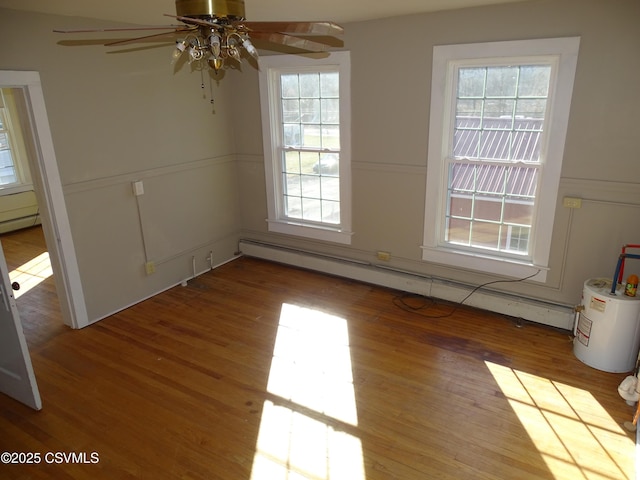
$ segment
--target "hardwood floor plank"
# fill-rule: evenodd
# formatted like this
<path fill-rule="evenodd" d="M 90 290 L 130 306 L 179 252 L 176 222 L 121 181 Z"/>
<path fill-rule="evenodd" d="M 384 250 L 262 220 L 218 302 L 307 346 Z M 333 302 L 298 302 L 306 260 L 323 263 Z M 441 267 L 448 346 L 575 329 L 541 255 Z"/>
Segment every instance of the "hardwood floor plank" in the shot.
<path fill-rule="evenodd" d="M 43 402 L 43 410 L 38 413 L 0 395 L 0 451 L 67 452 L 98 452 L 98 464 L 0 465 L 0 478 L 23 479 L 149 479 L 277 480 L 294 477 L 326 480 L 340 478 L 338 467 L 345 457 L 349 480 L 498 479 L 634 479 L 634 437 L 620 426 L 635 413 L 619 396 L 616 388 L 626 375 L 604 373 L 588 367 L 574 357 L 569 333 L 474 309 L 427 301 L 392 290 L 249 258 L 241 258 L 190 281 L 187 287 L 177 287 L 77 332 L 62 327 L 51 278 L 39 285 L 19 305 Z M 37 231 L 28 229 L 18 264 L 43 247 Z M 20 252 L 20 234 L 7 241 L 11 252 Z M 414 308 L 400 308 L 401 300 Z"/>

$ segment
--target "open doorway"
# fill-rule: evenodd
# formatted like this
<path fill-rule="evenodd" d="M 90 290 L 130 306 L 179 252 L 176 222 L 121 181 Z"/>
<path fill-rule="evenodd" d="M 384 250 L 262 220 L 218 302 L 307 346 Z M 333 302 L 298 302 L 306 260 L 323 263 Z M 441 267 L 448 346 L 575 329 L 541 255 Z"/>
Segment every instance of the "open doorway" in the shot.
<path fill-rule="evenodd" d="M 15 122 L 19 124 L 32 183 L 37 203 L 38 215 L 41 220 L 43 237 L 46 243 L 51 265 L 62 321 L 71 328 L 81 328 L 89 324 L 70 227 L 50 131 L 39 74 L 35 72 L 25 71 L 0 71 L 0 88 L 10 90 L 15 110 Z"/>
<path fill-rule="evenodd" d="M 41 225 L 33 225 L 0 234 L 0 240 L 5 257 L 11 282 L 19 284 L 19 289 L 13 292 L 27 343 L 32 351 L 36 351 L 47 344 L 48 340 L 67 327 L 63 323 L 60 307 L 47 247 Z"/>
<path fill-rule="evenodd" d="M 22 89 L 18 87 L 0 87 L 0 239 L 8 268 L 9 278 L 14 289 L 13 293 L 19 312 L 26 339 L 31 348 L 44 344 L 52 329 L 64 328 L 57 295 L 52 275 L 51 263 L 42 228 L 34 184 L 32 178 L 29 159 L 32 149 L 28 148 L 23 127 L 29 117 L 26 111 L 26 104 Z"/>

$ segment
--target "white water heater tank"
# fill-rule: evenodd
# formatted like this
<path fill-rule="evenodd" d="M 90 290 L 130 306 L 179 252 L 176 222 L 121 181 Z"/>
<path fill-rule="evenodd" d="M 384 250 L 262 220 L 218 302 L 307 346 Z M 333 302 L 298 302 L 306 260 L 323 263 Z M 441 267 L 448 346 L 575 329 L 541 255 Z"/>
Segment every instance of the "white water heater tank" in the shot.
<path fill-rule="evenodd" d="M 574 330 L 574 355 L 584 363 L 592 367 L 603 371 L 616 373 L 634 371 L 640 348 L 640 296 L 632 297 L 624 295 L 624 285 L 617 286 L 615 295 L 611 293 L 612 285 L 612 279 L 602 278 L 596 278 L 585 281 L 582 302 L 584 310 L 579 313 Z"/>

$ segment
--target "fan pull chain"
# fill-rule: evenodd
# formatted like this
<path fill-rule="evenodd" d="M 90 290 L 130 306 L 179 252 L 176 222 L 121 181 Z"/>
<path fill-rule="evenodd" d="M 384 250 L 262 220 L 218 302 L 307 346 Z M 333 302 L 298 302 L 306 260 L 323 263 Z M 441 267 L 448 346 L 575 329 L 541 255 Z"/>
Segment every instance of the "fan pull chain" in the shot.
<path fill-rule="evenodd" d="M 213 92 L 213 82 L 211 76 L 209 76 L 210 95 L 210 102 L 213 106 L 214 103 Z"/>

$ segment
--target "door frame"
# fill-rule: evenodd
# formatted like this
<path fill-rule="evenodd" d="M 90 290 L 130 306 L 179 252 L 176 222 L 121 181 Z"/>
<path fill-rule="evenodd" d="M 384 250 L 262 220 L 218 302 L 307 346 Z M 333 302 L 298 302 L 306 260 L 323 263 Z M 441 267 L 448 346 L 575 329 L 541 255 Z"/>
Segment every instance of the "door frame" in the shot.
<path fill-rule="evenodd" d="M 11 87 L 24 89 L 29 110 L 29 124 L 32 132 L 25 132 L 25 141 L 32 143 L 33 148 L 27 147 L 33 154 L 29 160 L 36 196 L 40 210 L 41 222 L 54 275 L 54 280 L 59 300 L 63 322 L 71 328 L 78 329 L 88 325 L 88 317 L 74 245 L 55 153 L 39 73 L 35 71 L 20 71 L 0 70 L 0 87 Z"/>

